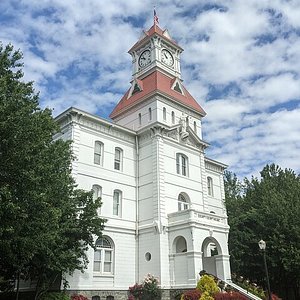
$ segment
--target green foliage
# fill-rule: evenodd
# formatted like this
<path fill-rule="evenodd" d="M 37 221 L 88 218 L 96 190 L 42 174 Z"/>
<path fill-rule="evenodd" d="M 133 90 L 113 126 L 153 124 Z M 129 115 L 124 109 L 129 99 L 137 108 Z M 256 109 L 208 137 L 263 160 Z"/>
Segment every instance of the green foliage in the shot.
<path fill-rule="evenodd" d="M 41 298 L 41 300 L 70 300 L 70 296 L 67 294 L 63 292 L 51 292 L 44 294 Z"/>
<path fill-rule="evenodd" d="M 210 293 L 206 291 L 202 293 L 200 299 L 201 300 L 214 300 L 214 299 L 210 294 Z"/>
<path fill-rule="evenodd" d="M 234 274 L 232 274 L 232 278 L 233 282 L 237 284 L 244 289 L 257 296 L 261 298 L 261 299 L 265 299 L 266 297 L 264 290 L 259 286 L 255 283 L 254 283 L 247 279 L 246 280 L 242 277 L 238 277 Z"/>
<path fill-rule="evenodd" d="M 280 295 L 284 296 L 285 289 L 294 288 L 295 298 L 300 298 L 299 292 L 300 282 L 300 213 L 300 177 L 288 168 L 284 170 L 274 164 L 268 165 L 261 171 L 261 179 L 255 178 L 245 179 L 243 183 L 237 180 L 236 176 L 228 172 L 225 177 L 225 183 L 226 205 L 228 213 L 230 229 L 229 240 L 229 248 L 231 256 L 232 271 L 238 274 L 242 274 L 253 281 L 265 286 L 265 277 L 262 253 L 260 253 L 257 242 L 261 239 L 265 240 L 267 244 L 266 254 L 270 277 L 271 289 L 275 290 Z"/>
<path fill-rule="evenodd" d="M 196 287 L 202 294 L 206 292 L 208 295 L 212 296 L 219 291 L 217 284 L 212 276 L 207 275 L 203 275 L 198 282 Z"/>
<path fill-rule="evenodd" d="M 59 131 L 58 127 L 53 119 L 49 109 L 40 109 L 38 101 L 38 94 L 34 91 L 32 82 L 26 83 L 22 81 L 23 74 L 21 69 L 22 65 L 20 61 L 22 54 L 18 51 L 13 51 L 11 44 L 4 47 L 0 43 L 0 223 L 0 275 L 2 280 L 23 278 L 37 280 L 38 290 L 44 290 L 60 278 L 62 273 L 71 273 L 77 269 L 82 270 L 86 267 L 87 259 L 85 252 L 89 246 L 93 246 L 93 235 L 100 236 L 104 222 L 97 214 L 97 210 L 100 206 L 100 199 L 93 201 L 91 192 L 87 192 L 75 189 L 75 183 L 71 175 L 72 152 L 70 143 L 62 140 L 53 140 L 53 135 Z M 79 205 L 83 207 L 78 209 Z"/>

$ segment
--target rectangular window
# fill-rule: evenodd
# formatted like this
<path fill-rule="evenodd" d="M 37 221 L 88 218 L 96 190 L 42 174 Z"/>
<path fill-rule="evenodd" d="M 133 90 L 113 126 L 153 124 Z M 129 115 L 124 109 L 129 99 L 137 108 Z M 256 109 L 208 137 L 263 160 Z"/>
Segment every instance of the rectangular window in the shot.
<path fill-rule="evenodd" d="M 177 174 L 180 174 L 180 156 L 181 155 L 177 154 L 176 159 L 176 164 Z"/>
<path fill-rule="evenodd" d="M 109 272 L 109 274 L 112 270 L 112 252 L 109 250 L 105 250 L 104 265 L 104 272 Z"/>
<path fill-rule="evenodd" d="M 101 250 L 96 250 L 94 253 L 94 267 L 93 271 L 97 272 L 101 272 Z"/>
<path fill-rule="evenodd" d="M 209 196 L 213 196 L 213 181 L 211 177 L 207 177 L 207 184 L 208 194 Z"/>
<path fill-rule="evenodd" d="M 96 141 L 95 143 L 94 150 L 94 163 L 100 165 L 101 165 L 102 161 L 102 157 L 103 145 L 101 142 Z"/>
<path fill-rule="evenodd" d="M 121 193 L 118 191 L 114 191 L 113 200 L 113 215 L 118 216 L 120 215 L 120 209 Z"/>
<path fill-rule="evenodd" d="M 117 148 L 116 147 L 115 152 L 114 168 L 114 169 L 119 170 L 121 170 L 121 164 L 122 154 L 122 150 Z"/>
<path fill-rule="evenodd" d="M 176 155 L 176 170 L 177 174 L 183 175 L 184 176 L 188 176 L 188 158 L 184 154 L 178 153 Z"/>
<path fill-rule="evenodd" d="M 181 156 L 182 162 L 182 175 L 186 176 L 186 166 L 187 168 L 186 163 L 186 158 L 183 156 Z"/>

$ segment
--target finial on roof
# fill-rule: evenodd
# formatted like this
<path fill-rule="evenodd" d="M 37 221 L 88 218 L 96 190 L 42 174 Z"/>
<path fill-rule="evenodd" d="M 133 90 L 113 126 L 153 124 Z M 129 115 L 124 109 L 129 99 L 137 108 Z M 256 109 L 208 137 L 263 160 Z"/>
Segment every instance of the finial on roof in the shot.
<path fill-rule="evenodd" d="M 155 6 L 154 7 L 154 25 L 160 24 L 159 23 L 159 19 L 156 13 Z"/>

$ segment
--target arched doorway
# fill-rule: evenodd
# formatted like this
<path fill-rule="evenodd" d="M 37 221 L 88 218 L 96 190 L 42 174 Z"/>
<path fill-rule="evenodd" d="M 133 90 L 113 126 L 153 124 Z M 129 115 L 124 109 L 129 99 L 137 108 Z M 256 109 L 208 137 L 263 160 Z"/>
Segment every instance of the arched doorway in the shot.
<path fill-rule="evenodd" d="M 211 237 L 208 237 L 203 241 L 202 246 L 202 258 L 203 270 L 204 270 L 208 273 L 218 277 L 218 272 L 216 264 L 216 257 L 217 257 L 222 254 L 221 248 L 217 240 Z"/>
<path fill-rule="evenodd" d="M 175 285 L 180 285 L 185 284 L 187 283 L 188 273 L 187 252 L 187 244 L 186 239 L 182 236 L 177 236 L 174 240 L 173 242 L 172 249 L 174 260 L 174 281 Z"/>

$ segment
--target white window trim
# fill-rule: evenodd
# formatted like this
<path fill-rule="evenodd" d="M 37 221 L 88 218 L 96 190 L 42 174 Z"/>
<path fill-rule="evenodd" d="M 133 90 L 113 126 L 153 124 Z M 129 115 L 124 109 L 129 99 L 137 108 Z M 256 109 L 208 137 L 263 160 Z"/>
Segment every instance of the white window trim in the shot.
<path fill-rule="evenodd" d="M 207 186 L 208 196 L 214 197 L 213 181 L 212 177 L 208 176 L 207 179 Z"/>
<path fill-rule="evenodd" d="M 93 270 L 94 276 L 113 276 L 114 274 L 114 250 L 113 243 L 107 237 L 103 237 L 96 241 L 96 250 L 94 250 Z M 97 242 L 102 240 L 105 240 L 109 245 L 110 246 L 106 247 L 103 245 L 98 245 L 97 247 Z M 107 272 L 104 271 L 105 267 L 105 263 L 109 263 L 110 265 L 110 270 L 111 271 Z M 95 260 L 95 255 L 97 251 L 100 252 L 100 260 Z M 105 261 L 105 255 L 106 253 L 110 253 L 110 261 Z M 95 262 L 100 263 L 100 267 L 99 270 L 95 270 Z"/>
<path fill-rule="evenodd" d="M 114 190 L 113 195 L 113 216 L 120 217 L 121 217 L 122 209 L 122 192 L 119 190 Z M 115 198 L 115 194 L 119 194 L 118 199 Z M 117 209 L 117 213 L 115 213 L 115 206 Z M 117 203 L 116 201 L 117 199 Z"/>
<path fill-rule="evenodd" d="M 102 166 L 103 164 L 104 145 L 101 141 L 95 141 L 94 146 L 94 163 L 95 165 L 99 165 Z M 97 145 L 99 145 L 100 149 L 98 152 Z M 97 158 L 97 160 L 96 161 L 96 156 L 98 159 L 99 156 L 99 163 Z"/>
<path fill-rule="evenodd" d="M 188 210 L 189 208 L 189 202 L 187 198 L 188 197 L 185 197 L 181 192 L 178 197 L 178 211 Z"/>
<path fill-rule="evenodd" d="M 114 170 L 121 171 L 123 170 L 123 150 L 121 148 L 117 147 L 115 148 L 114 161 Z M 116 158 L 116 155 L 118 151 L 119 153 L 119 158 Z M 116 164 L 119 164 L 119 168 L 116 168 Z"/>
<path fill-rule="evenodd" d="M 185 155 L 181 153 L 176 153 L 176 172 L 179 176 L 180 175 L 187 177 L 189 176 L 189 172 L 188 157 Z"/>

